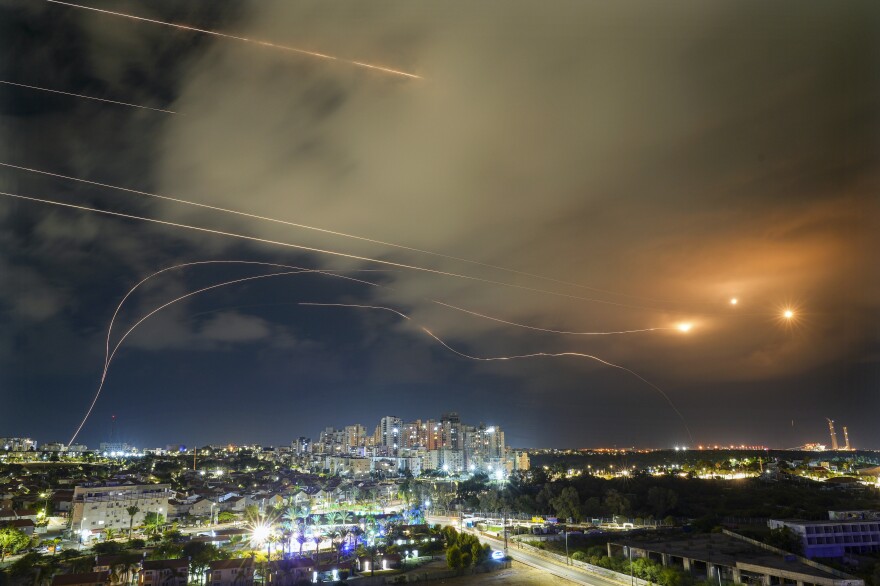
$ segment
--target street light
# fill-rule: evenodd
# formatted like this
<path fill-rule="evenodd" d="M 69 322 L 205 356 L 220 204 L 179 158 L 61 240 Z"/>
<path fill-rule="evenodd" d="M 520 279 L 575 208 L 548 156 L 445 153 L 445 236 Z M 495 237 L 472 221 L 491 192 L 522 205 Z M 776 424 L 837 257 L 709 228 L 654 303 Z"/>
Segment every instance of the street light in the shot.
<path fill-rule="evenodd" d="M 567 529 L 564 531 L 565 539 L 566 557 L 566 561 L 567 565 L 570 565 L 569 549 L 568 544 L 568 537 L 569 533 Z"/>
<path fill-rule="evenodd" d="M 627 547 L 628 551 L 629 563 L 631 578 L 631 586 L 634 586 L 634 576 L 632 564 L 632 548 L 633 547 L 629 546 Z"/>

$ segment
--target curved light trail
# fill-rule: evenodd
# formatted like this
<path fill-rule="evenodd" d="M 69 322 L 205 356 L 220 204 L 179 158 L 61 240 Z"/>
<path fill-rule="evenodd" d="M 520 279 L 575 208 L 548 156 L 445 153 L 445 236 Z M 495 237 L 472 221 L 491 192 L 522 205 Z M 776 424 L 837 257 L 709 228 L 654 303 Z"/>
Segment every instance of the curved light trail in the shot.
<path fill-rule="evenodd" d="M 71 445 L 81 431 L 91 414 L 102 392 L 112 360 L 124 341 L 132 332 L 136 328 L 148 318 L 165 308 L 177 302 L 201 293 L 229 285 L 271 277 L 310 273 L 320 274 L 354 281 L 375 286 L 375 284 L 328 271 L 268 263 L 245 261 L 203 261 L 199 262 L 187 263 L 163 269 L 152 274 L 139 282 L 126 294 L 114 313 L 108 330 L 106 346 L 105 363 L 97 391 L 83 419 L 77 428 L 67 445 Z M 295 269 L 290 271 L 240 278 L 205 287 L 178 297 L 160 306 L 144 316 L 126 331 L 116 344 L 112 352 L 110 350 L 110 339 L 114 323 L 122 306 L 127 298 L 146 281 L 160 274 L 173 269 L 202 264 L 215 264 L 218 263 L 235 263 L 282 267 Z"/>
<path fill-rule="evenodd" d="M 585 353 L 575 352 L 562 352 L 556 353 L 540 352 L 517 355 L 490 357 L 484 357 L 474 356 L 457 350 L 426 327 L 417 324 L 420 329 L 448 350 L 459 356 L 470 360 L 482 362 L 507 361 L 536 358 L 553 358 L 572 357 L 589 359 L 610 367 L 627 372 L 659 393 L 665 400 L 681 420 L 691 442 L 693 442 L 693 437 L 685 418 L 668 395 L 659 387 L 631 369 L 608 361 L 597 356 Z M 385 310 L 396 314 L 408 320 L 412 321 L 410 317 L 397 310 L 388 307 L 353 304 L 321 303 L 300 303 L 300 305 L 346 307 Z"/>

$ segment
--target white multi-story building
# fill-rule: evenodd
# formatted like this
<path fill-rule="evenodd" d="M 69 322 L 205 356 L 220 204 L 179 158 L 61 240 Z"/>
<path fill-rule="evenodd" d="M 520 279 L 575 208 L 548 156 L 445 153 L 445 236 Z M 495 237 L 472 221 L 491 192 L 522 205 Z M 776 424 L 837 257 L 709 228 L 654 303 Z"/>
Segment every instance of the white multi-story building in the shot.
<path fill-rule="evenodd" d="M 81 485 L 74 488 L 71 511 L 71 531 L 84 536 L 107 529 L 126 530 L 131 526 L 136 527 L 144 523 L 147 513 L 157 513 L 167 518 L 169 512 L 168 500 L 175 495 L 169 484 L 135 485 L 103 485 Z M 139 510 L 132 516 L 127 509 L 133 506 Z"/>
<path fill-rule="evenodd" d="M 503 462 L 505 457 L 504 433 L 499 426 L 486 426 L 482 424 L 476 427 L 462 426 L 464 441 L 465 460 L 468 470 L 477 470 L 486 471 L 499 468 L 499 464 Z"/>
<path fill-rule="evenodd" d="M 401 445 L 401 437 L 403 425 L 403 420 L 395 416 L 386 416 L 381 419 L 379 426 L 380 442 L 382 446 L 386 447 L 388 451 L 395 454 Z"/>
<path fill-rule="evenodd" d="M 429 450 L 427 457 L 427 469 L 441 470 L 450 473 L 460 473 L 465 471 L 464 451 L 443 448 L 438 450 Z"/>

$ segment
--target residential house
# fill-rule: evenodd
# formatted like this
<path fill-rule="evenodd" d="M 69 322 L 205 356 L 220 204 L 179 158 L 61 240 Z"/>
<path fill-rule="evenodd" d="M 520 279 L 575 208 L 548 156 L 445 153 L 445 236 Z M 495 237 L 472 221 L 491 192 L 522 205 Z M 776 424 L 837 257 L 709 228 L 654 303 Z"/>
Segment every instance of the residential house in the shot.
<path fill-rule="evenodd" d="M 121 554 L 117 555 L 110 555 L 96 556 L 93 568 L 93 572 L 109 572 L 111 585 L 131 584 L 138 572 L 141 562 L 141 558 L 136 554 Z"/>
<path fill-rule="evenodd" d="M 273 586 L 294 586 L 304 580 L 312 581 L 316 566 L 315 561 L 311 558 L 303 557 L 298 558 L 279 560 L 274 560 L 269 563 L 267 574 L 269 584 Z"/>
<path fill-rule="evenodd" d="M 138 586 L 186 586 L 188 581 L 189 573 L 189 568 L 188 559 L 182 557 L 181 559 L 159 560 L 148 560 L 143 562 L 138 581 Z"/>
<path fill-rule="evenodd" d="M 205 586 L 253 586 L 254 578 L 254 562 L 253 558 L 238 559 L 218 560 L 209 563 L 209 580 Z"/>

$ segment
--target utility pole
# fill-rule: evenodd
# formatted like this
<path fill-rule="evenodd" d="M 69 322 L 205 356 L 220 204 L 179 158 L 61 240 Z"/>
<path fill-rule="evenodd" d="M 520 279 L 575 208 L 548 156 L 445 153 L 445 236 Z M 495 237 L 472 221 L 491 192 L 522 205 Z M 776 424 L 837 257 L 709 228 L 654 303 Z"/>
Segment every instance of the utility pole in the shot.
<path fill-rule="evenodd" d="M 570 565 L 569 549 L 568 544 L 568 537 L 569 531 L 568 533 L 567 527 L 564 533 L 565 535 L 566 560 L 566 565 Z"/>
<path fill-rule="evenodd" d="M 503 532 L 504 538 L 504 551 L 506 557 L 508 554 L 508 545 L 507 528 L 507 524 L 506 509 L 502 511 Z"/>
<path fill-rule="evenodd" d="M 634 586 L 634 576 L 632 564 L 632 547 L 628 545 L 629 562 L 631 578 L 631 586 Z"/>

